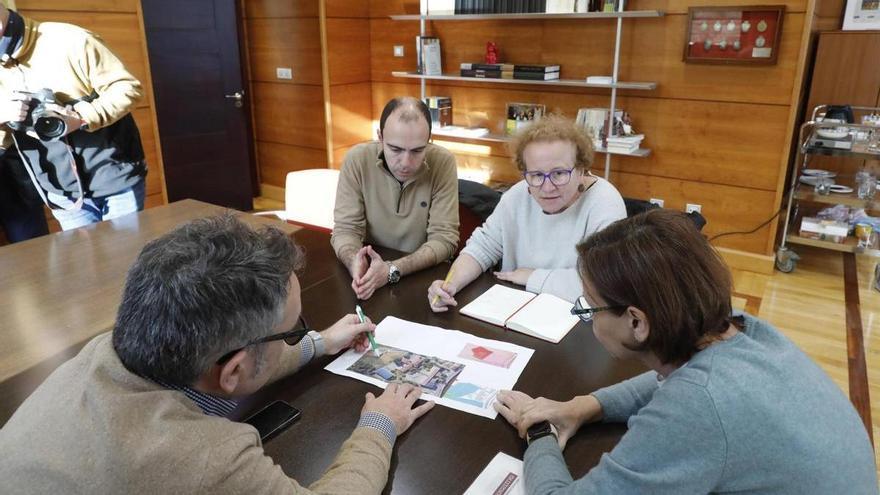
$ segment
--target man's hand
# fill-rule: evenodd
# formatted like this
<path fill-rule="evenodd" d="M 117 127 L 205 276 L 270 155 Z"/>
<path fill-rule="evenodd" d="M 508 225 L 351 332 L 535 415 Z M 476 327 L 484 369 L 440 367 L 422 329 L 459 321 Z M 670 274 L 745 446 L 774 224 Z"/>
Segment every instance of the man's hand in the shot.
<path fill-rule="evenodd" d="M 435 406 L 433 401 L 427 402 L 417 407 L 412 407 L 421 394 L 421 390 L 409 384 L 390 383 L 382 394 L 377 398 L 371 393 L 366 393 L 366 402 L 361 412 L 375 412 L 383 414 L 392 420 L 395 425 L 397 436 L 401 435 L 420 417 Z"/>
<path fill-rule="evenodd" d="M 448 310 L 450 306 L 457 306 L 457 302 L 454 298 L 455 292 L 453 288 L 447 286 L 444 288 L 445 281 L 441 280 L 436 280 L 429 286 L 428 293 L 428 300 L 431 310 L 435 312 L 444 312 Z"/>
<path fill-rule="evenodd" d="M 389 264 L 382 259 L 380 255 L 373 250 L 371 246 L 363 247 L 369 260 L 369 267 L 361 277 L 353 278 L 352 287 L 358 299 L 365 300 L 372 296 L 375 291 L 388 283 L 388 277 L 390 268 Z"/>
<path fill-rule="evenodd" d="M 527 285 L 528 280 L 534 270 L 529 268 L 519 268 L 515 270 L 507 272 L 495 272 L 494 275 L 499 279 L 523 286 Z"/>
<path fill-rule="evenodd" d="M 353 314 L 346 315 L 320 334 L 324 338 L 326 354 L 331 355 L 353 346 L 358 352 L 362 352 L 369 347 L 369 343 L 366 334 L 374 332 L 376 327 L 371 321 L 367 318 L 365 323 L 361 323 L 357 315 Z"/>
<path fill-rule="evenodd" d="M 362 278 L 369 266 L 369 257 L 367 253 L 367 245 L 358 250 L 356 254 L 354 255 L 350 264 L 350 273 L 353 281 Z"/>
<path fill-rule="evenodd" d="M 559 402 L 543 398 L 533 399 L 520 391 L 498 391 L 497 401 L 493 406 L 507 421 L 517 429 L 520 437 L 525 438 L 529 427 L 546 419 L 557 428 L 559 448 L 563 450 L 567 442 L 584 423 L 597 420 L 601 417 L 601 406 L 595 398 L 589 395 L 575 398 L 567 402 Z"/>
<path fill-rule="evenodd" d="M 0 100 L 0 124 L 6 124 L 12 122 L 16 123 L 24 121 L 26 119 L 28 111 L 28 105 L 27 101 L 24 101 L 24 96 L 13 93 L 13 94 L 4 99 Z"/>

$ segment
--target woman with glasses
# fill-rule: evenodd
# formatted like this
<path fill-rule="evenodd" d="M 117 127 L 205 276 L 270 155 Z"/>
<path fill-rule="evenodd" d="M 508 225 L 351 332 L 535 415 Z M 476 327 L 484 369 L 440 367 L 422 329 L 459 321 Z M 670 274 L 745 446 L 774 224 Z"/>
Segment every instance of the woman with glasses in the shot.
<path fill-rule="evenodd" d="M 658 209 L 617 222 L 578 245 L 578 266 L 584 293 L 571 311 L 590 323 L 597 339 L 613 357 L 639 360 L 650 372 L 563 403 L 518 392 L 500 391 L 495 408 L 530 442 L 524 457 L 526 491 L 530 494 L 650 493 L 655 494 L 756 493 L 793 494 L 877 494 L 878 488 L 872 447 L 862 421 L 842 391 L 821 369 L 781 333 L 766 322 L 745 314 L 731 315 L 731 277 L 721 259 L 684 214 Z M 561 451 L 583 425 L 598 421 L 627 423 L 627 431 L 613 450 L 581 479 L 572 480 Z"/>
<path fill-rule="evenodd" d="M 608 182 L 589 173 L 593 158 L 592 141 L 572 122 L 560 116 L 549 116 L 521 130 L 511 143 L 514 161 L 524 178 L 505 193 L 492 214 L 481 227 L 477 228 L 453 265 L 450 280 L 433 282 L 428 291 L 428 299 L 433 311 L 445 311 L 456 304 L 455 294 L 485 271 L 501 262 L 501 271 L 494 273 L 499 279 L 525 286 L 527 290 L 537 293 L 548 292 L 573 302 L 581 292 L 577 275 L 575 246 L 589 235 L 626 216 L 624 203 L 618 191 Z"/>

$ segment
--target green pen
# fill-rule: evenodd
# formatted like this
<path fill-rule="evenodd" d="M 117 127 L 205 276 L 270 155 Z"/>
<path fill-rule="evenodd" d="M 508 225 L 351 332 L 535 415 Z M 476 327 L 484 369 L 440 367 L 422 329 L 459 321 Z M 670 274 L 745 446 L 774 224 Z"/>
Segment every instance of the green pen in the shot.
<path fill-rule="evenodd" d="M 365 323 L 366 319 L 365 315 L 360 305 L 356 305 L 355 309 L 358 317 L 361 323 Z M 367 332 L 367 336 L 370 343 L 373 351 L 377 353 L 377 344 L 374 338 L 370 332 Z"/>

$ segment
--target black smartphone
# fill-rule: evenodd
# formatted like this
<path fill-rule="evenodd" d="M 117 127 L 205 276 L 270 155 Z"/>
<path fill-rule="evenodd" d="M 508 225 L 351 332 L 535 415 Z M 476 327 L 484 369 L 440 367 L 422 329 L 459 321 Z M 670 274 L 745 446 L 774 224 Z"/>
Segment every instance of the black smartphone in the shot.
<path fill-rule="evenodd" d="M 267 441 L 298 420 L 301 414 L 300 410 L 283 401 L 279 400 L 270 404 L 244 420 L 244 423 L 250 424 L 256 428 L 263 442 Z"/>

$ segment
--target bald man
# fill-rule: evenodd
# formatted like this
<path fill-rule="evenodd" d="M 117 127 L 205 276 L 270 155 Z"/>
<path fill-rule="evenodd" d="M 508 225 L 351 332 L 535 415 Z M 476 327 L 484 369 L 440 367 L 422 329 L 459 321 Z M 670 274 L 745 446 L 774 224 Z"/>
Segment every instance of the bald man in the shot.
<path fill-rule="evenodd" d="M 378 141 L 356 145 L 345 157 L 339 178 L 334 215 L 335 222 L 331 242 L 338 258 L 348 269 L 352 277 L 352 287 L 358 299 L 368 299 L 381 286 L 397 283 L 401 277 L 448 260 L 454 253 L 459 240 L 458 187 L 455 158 L 448 150 L 430 143 L 431 123 L 430 112 L 422 101 L 409 97 L 391 99 L 381 114 Z M 385 260 L 371 248 L 374 244 L 410 253 L 396 260 Z"/>

